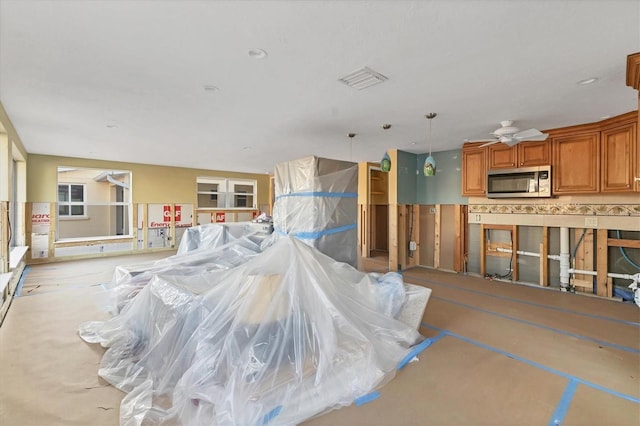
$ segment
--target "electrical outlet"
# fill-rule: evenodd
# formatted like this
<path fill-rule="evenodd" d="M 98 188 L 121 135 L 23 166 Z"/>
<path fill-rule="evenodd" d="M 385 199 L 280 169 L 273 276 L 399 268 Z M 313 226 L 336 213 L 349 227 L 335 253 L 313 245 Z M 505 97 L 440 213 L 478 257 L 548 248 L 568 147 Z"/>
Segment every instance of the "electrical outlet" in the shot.
<path fill-rule="evenodd" d="M 436 209 L 435 207 L 431 207 L 429 210 L 429 213 L 432 214 L 436 214 Z"/>
<path fill-rule="evenodd" d="M 585 227 L 589 227 L 596 228 L 598 225 L 598 218 L 596 217 L 586 217 L 585 220 Z"/>
<path fill-rule="evenodd" d="M 417 243 L 414 241 L 410 241 L 409 245 L 409 249 L 412 251 L 415 251 L 417 248 Z"/>

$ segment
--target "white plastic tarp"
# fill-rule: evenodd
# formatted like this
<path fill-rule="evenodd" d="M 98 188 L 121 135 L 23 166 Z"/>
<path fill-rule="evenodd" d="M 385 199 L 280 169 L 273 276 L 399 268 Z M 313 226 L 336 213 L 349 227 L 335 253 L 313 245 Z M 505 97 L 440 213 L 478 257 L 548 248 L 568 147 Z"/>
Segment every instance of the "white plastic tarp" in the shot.
<path fill-rule="evenodd" d="M 414 327 L 393 318 L 402 308 L 404 288 L 398 274 L 382 276 L 362 273 L 344 263 L 338 262 L 294 238 L 280 238 L 270 247 L 232 268 L 210 268 L 203 264 L 201 272 L 182 274 L 180 268 L 166 268 L 156 273 L 147 272 L 146 283 L 117 316 L 106 322 L 92 322 L 81 325 L 80 336 L 88 342 L 98 343 L 108 348 L 102 360 L 98 375 L 128 394 L 122 401 L 120 416 L 121 425 L 181 424 L 186 425 L 236 425 L 297 424 L 314 415 L 349 404 L 383 384 L 394 376 L 398 364 L 422 338 Z"/>
<path fill-rule="evenodd" d="M 311 156 L 276 165 L 274 174 L 275 198 L 273 219 L 275 234 L 293 236 L 337 260 L 356 267 L 357 261 L 357 205 L 358 165 L 354 163 Z"/>

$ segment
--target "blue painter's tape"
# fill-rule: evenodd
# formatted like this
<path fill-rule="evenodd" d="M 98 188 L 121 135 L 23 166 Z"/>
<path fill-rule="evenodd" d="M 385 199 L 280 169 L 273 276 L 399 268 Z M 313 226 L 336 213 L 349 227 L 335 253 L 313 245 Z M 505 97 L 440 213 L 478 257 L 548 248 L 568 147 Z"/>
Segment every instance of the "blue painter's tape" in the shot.
<path fill-rule="evenodd" d="M 262 425 L 266 425 L 272 420 L 279 415 L 282 409 L 282 408 L 281 404 L 273 409 L 268 413 L 264 416 Z"/>
<path fill-rule="evenodd" d="M 286 197 L 316 197 L 337 198 L 357 198 L 357 193 L 348 193 L 326 192 L 298 192 L 296 193 L 283 194 L 276 197 L 275 200 Z"/>
<path fill-rule="evenodd" d="M 367 394 L 355 399 L 354 402 L 357 406 L 361 406 L 374 400 L 379 399 L 380 395 L 379 391 L 375 391 L 368 394 Z"/>
<path fill-rule="evenodd" d="M 438 331 L 444 334 L 483 348 L 503 355 L 509 358 L 520 361 L 524 363 L 570 380 L 574 380 L 579 383 L 612 395 L 640 405 L 640 399 L 605 387 L 597 384 L 546 366 L 536 362 L 491 346 L 440 328 L 422 322 L 421 326 Z"/>
<path fill-rule="evenodd" d="M 431 299 L 441 300 L 447 303 L 458 305 L 463 307 L 481 312 L 520 323 L 539 328 L 578 339 L 592 342 L 602 346 L 609 347 L 620 350 L 637 354 L 640 353 L 640 350 L 633 348 L 611 343 L 574 333 L 569 332 L 533 322 L 513 317 L 492 311 L 465 304 L 437 296 L 431 296 Z"/>
<path fill-rule="evenodd" d="M 299 239 L 317 239 L 321 237 L 326 235 L 330 235 L 350 230 L 358 228 L 356 223 L 335 228 L 314 232 L 301 232 L 290 234 L 292 236 Z M 289 235 L 283 231 L 278 229 L 274 229 L 276 233 L 283 236 Z"/>
<path fill-rule="evenodd" d="M 397 368 L 399 370 L 405 367 L 411 360 L 422 352 L 434 343 L 441 339 L 446 334 L 441 333 L 431 338 L 428 338 L 424 340 L 419 344 L 413 347 L 411 351 L 398 363 Z"/>
<path fill-rule="evenodd" d="M 26 266 L 23 271 L 20 279 L 19 280 L 15 293 L 14 292 L 15 297 L 20 297 L 26 276 L 31 269 L 30 266 Z"/>
<path fill-rule="evenodd" d="M 600 315 L 584 313 L 582 312 L 551 306 L 519 299 L 502 296 L 471 289 L 456 285 L 437 281 L 419 278 L 420 277 L 409 276 L 408 279 L 431 284 L 452 288 L 458 290 L 480 295 L 494 298 L 541 308 L 570 314 L 580 316 L 629 325 L 637 327 L 640 327 L 640 322 L 629 321 Z M 543 290 L 543 288 L 539 288 L 538 290 Z"/>
<path fill-rule="evenodd" d="M 570 379 L 552 416 L 548 424 L 550 426 L 554 426 L 561 425 L 563 422 L 576 390 L 578 383 L 575 379 Z"/>

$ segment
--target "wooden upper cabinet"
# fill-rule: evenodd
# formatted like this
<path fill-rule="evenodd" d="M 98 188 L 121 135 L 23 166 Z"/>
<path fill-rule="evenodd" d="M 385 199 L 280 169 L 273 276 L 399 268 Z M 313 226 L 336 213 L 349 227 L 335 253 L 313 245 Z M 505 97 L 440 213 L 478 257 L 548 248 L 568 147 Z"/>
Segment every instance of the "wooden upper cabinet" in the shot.
<path fill-rule="evenodd" d="M 534 141 L 522 142 L 516 145 L 517 149 L 517 154 L 518 167 L 542 166 L 547 165 L 551 165 L 551 144 L 549 139 L 542 141 Z"/>
<path fill-rule="evenodd" d="M 511 147 L 502 143 L 499 143 L 488 146 L 488 169 L 508 169 L 517 167 L 517 146 L 513 146 Z"/>
<path fill-rule="evenodd" d="M 552 141 L 553 153 L 552 176 L 553 193 L 557 195 L 566 194 L 582 194 L 595 193 L 599 192 L 600 176 L 600 164 L 599 160 L 600 146 L 600 131 L 578 134 L 554 137 Z"/>
<path fill-rule="evenodd" d="M 634 182 L 634 178 L 638 172 L 636 169 L 637 157 L 639 155 L 636 136 L 637 128 L 636 122 L 633 122 L 625 124 L 602 129 L 601 138 L 601 192 L 633 192 L 635 188 Z"/>
<path fill-rule="evenodd" d="M 485 148 L 473 147 L 463 147 L 462 154 L 462 196 L 484 196 L 486 192 L 487 166 L 487 151 Z"/>
<path fill-rule="evenodd" d="M 551 164 L 551 144 L 549 140 L 543 141 L 523 141 L 512 147 L 500 143 L 488 146 L 488 170 L 549 165 Z"/>

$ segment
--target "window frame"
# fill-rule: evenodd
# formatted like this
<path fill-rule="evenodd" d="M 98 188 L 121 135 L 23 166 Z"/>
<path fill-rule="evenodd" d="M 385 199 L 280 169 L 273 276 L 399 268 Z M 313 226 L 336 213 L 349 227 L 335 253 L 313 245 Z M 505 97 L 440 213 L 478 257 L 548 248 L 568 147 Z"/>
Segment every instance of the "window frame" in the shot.
<path fill-rule="evenodd" d="M 232 178 L 210 177 L 201 176 L 196 178 L 196 209 L 208 211 L 222 211 L 237 210 L 242 211 L 251 210 L 255 210 L 257 205 L 257 180 L 253 179 Z M 200 206 L 199 201 L 199 195 L 207 195 L 208 193 L 210 197 L 216 194 L 218 206 L 216 207 Z M 217 191 L 199 191 L 199 185 L 200 184 L 218 184 Z M 243 185 L 252 187 L 252 192 L 235 192 L 235 185 Z M 238 196 L 243 196 L 246 202 L 252 199 L 251 205 L 241 206 L 237 206 Z"/>
<path fill-rule="evenodd" d="M 59 201 L 59 194 L 56 195 L 55 222 L 55 244 L 73 241 L 86 241 L 133 238 L 134 234 L 133 211 L 134 207 L 133 198 L 133 174 L 132 170 L 111 169 L 96 167 L 57 166 L 56 190 L 61 186 L 67 186 L 69 191 L 73 185 L 83 186 L 83 202 Z M 94 218 L 90 209 L 94 207 L 111 207 L 116 208 L 116 212 L 111 220 L 116 221 L 108 224 L 109 228 L 122 229 L 123 233 L 108 233 L 101 235 L 62 236 L 59 222 L 79 220 L 89 221 Z M 96 199 L 92 194 L 92 189 L 87 188 L 94 182 L 104 182 L 112 186 L 121 186 L 123 190 L 123 201 L 113 201 L 109 199 Z M 68 205 L 71 213 L 71 206 L 83 204 L 83 216 L 59 215 L 60 205 Z M 73 179 L 64 179 L 60 182 L 61 173 L 79 171 L 97 172 L 91 177 L 83 176 L 77 180 Z M 113 176 L 120 175 L 127 176 L 118 184 L 113 181 Z M 88 183 L 77 183 L 83 179 L 92 181 Z M 119 214 L 117 210 L 118 207 L 123 207 Z M 118 226 L 118 217 L 122 218 Z M 114 200 L 119 196 L 115 194 Z"/>
<path fill-rule="evenodd" d="M 86 189 L 86 185 L 79 183 L 57 183 L 57 217 L 62 220 L 84 220 L 88 219 L 87 212 Z M 82 201 L 71 201 L 71 186 L 78 186 L 82 187 Z M 64 186 L 67 187 L 69 197 L 69 201 L 60 201 L 60 187 Z M 82 215 L 72 215 L 72 206 L 82 206 Z M 63 206 L 68 207 L 68 214 L 61 214 L 59 208 Z"/>

